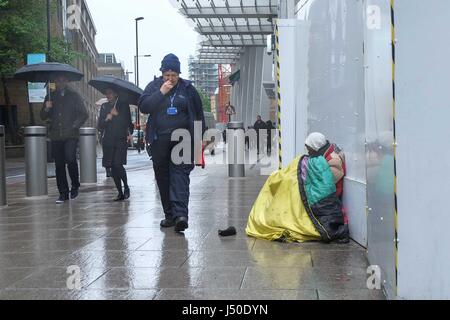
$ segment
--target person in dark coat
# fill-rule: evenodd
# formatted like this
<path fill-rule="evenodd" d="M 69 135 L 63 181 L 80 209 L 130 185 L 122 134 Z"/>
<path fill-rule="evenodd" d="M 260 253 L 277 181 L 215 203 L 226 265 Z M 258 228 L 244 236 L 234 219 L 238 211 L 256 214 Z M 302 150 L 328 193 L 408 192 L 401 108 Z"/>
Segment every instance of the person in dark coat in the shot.
<path fill-rule="evenodd" d="M 102 146 L 103 148 L 103 156 L 102 165 L 106 168 L 112 168 L 111 173 L 118 191 L 118 195 L 114 201 L 122 201 L 130 198 L 130 189 L 128 183 L 126 171 L 124 167 L 127 163 L 127 152 L 129 143 L 133 139 L 132 134 L 134 130 L 129 104 L 121 100 L 118 94 L 112 89 L 106 89 L 105 92 L 108 102 L 102 105 L 98 120 L 98 129 L 103 132 Z M 122 181 L 124 185 L 124 189 L 122 189 Z"/>
<path fill-rule="evenodd" d="M 104 132 L 98 129 L 98 133 L 100 138 L 99 141 L 100 145 L 103 145 L 103 142 Z M 106 168 L 105 169 L 106 173 L 106 177 L 108 178 L 112 177 L 112 168 L 108 167 Z"/>
<path fill-rule="evenodd" d="M 263 121 L 261 116 L 259 116 L 258 115 L 257 120 L 253 126 L 256 131 L 257 135 L 257 151 L 259 155 L 260 153 L 260 141 L 262 132 L 259 130 L 265 130 L 266 128 L 266 123 Z"/>
<path fill-rule="evenodd" d="M 270 120 L 266 122 L 267 136 L 267 153 L 270 157 L 271 154 L 272 148 L 272 130 L 276 129 L 271 120 Z"/>
<path fill-rule="evenodd" d="M 56 91 L 51 96 L 51 100 L 47 94 L 40 116 L 42 120 L 49 122 L 49 137 L 52 143 L 51 144 L 52 155 L 55 161 L 57 185 L 60 195 L 55 203 L 61 204 L 69 200 L 69 192 L 70 194 L 70 199 L 76 199 L 79 194 L 80 182 L 79 169 L 76 156 L 79 138 L 80 135 L 79 130 L 89 117 L 84 104 L 79 94 L 68 87 L 68 81 L 66 77 L 59 75 L 55 77 Z M 66 164 L 72 184 L 70 191 L 67 179 Z"/>
<path fill-rule="evenodd" d="M 149 114 L 151 121 L 148 140 L 152 147 L 152 158 L 155 175 L 160 194 L 165 217 L 161 222 L 161 227 L 168 228 L 175 226 L 175 232 L 184 232 L 188 227 L 188 208 L 190 192 L 190 174 L 195 167 L 196 152 L 194 146 L 196 142 L 194 138 L 194 122 L 200 122 L 203 135 L 205 126 L 205 119 L 201 99 L 199 94 L 190 81 L 180 78 L 180 61 L 175 55 L 169 54 L 163 59 L 161 68 L 162 76 L 156 79 L 148 85 L 139 102 L 140 109 L 145 114 Z M 178 129 L 186 129 L 190 133 L 192 148 L 190 163 L 183 162 L 179 164 L 174 163 L 171 154 L 173 149 L 179 142 L 171 141 L 172 133 Z"/>

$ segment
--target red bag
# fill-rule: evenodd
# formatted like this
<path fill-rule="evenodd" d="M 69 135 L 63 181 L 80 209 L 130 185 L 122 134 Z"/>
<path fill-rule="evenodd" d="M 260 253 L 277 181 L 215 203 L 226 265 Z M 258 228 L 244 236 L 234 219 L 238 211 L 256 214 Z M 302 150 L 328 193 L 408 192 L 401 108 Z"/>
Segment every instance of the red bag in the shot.
<path fill-rule="evenodd" d="M 206 165 L 205 156 L 205 147 L 202 147 L 201 159 L 197 159 L 196 164 L 196 166 L 201 167 L 203 169 L 205 169 Z"/>

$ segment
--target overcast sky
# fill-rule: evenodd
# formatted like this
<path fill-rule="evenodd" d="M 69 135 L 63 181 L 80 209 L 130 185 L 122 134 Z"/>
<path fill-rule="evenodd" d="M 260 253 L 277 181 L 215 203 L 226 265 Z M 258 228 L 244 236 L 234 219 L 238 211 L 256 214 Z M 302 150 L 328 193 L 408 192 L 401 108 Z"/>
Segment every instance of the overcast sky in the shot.
<path fill-rule="evenodd" d="M 151 54 L 152 58 L 140 58 L 140 85 L 143 89 L 152 79 L 154 75 L 160 75 L 161 60 L 167 53 L 174 53 L 181 59 L 182 77 L 188 78 L 188 61 L 189 55 L 194 55 L 197 44 L 198 35 L 186 21 L 171 4 L 168 0 L 86 0 L 94 20 L 97 30 L 96 45 L 99 53 L 115 53 L 117 59 L 123 62 L 126 70 L 134 72 L 134 57 L 136 49 L 135 42 L 135 18 L 143 16 L 145 20 L 139 22 L 139 55 Z M 134 83 L 134 73 L 129 78 Z"/>

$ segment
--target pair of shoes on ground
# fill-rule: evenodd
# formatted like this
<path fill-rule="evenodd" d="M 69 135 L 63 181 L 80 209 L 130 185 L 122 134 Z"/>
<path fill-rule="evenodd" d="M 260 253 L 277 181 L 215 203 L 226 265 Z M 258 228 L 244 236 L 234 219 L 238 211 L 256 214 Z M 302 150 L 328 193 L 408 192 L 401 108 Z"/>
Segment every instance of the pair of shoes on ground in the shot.
<path fill-rule="evenodd" d="M 70 192 L 70 197 L 69 194 L 65 195 L 60 195 L 56 202 L 58 204 L 62 204 L 70 200 L 68 199 L 74 200 L 78 197 L 79 193 L 79 190 L 77 189 L 72 189 Z"/>
<path fill-rule="evenodd" d="M 123 193 L 119 193 L 117 197 L 114 200 L 114 202 L 118 202 L 128 200 L 130 197 L 130 191 L 129 187 L 126 187 Z"/>
<path fill-rule="evenodd" d="M 167 218 L 161 221 L 161 222 L 160 226 L 163 228 L 168 228 L 175 227 L 175 232 L 184 232 L 187 228 L 188 230 L 188 219 L 185 217 L 179 217 L 175 219 L 175 220 L 171 218 Z"/>

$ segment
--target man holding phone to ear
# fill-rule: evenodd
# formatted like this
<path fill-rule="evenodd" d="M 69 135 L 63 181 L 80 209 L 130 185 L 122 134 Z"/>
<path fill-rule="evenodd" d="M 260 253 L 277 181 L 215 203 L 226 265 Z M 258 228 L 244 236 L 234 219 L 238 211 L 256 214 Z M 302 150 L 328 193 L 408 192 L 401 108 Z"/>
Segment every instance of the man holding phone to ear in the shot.
<path fill-rule="evenodd" d="M 175 227 L 175 232 L 184 232 L 188 227 L 188 214 L 190 174 L 195 167 L 194 154 L 194 123 L 198 121 L 202 123 L 203 134 L 205 126 L 205 121 L 202 102 L 199 94 L 190 81 L 180 78 L 181 66 L 179 59 L 173 54 L 169 54 L 162 61 L 161 68 L 162 76 L 156 79 L 148 85 L 139 102 L 141 112 L 148 115 L 152 119 L 147 138 L 152 147 L 152 158 L 155 175 L 158 186 L 165 215 L 165 219 L 161 221 L 161 227 L 166 228 Z M 192 146 L 191 159 L 189 163 L 176 164 L 171 160 L 172 149 L 180 142 L 171 140 L 172 134 L 176 129 L 186 129 L 190 132 Z"/>

